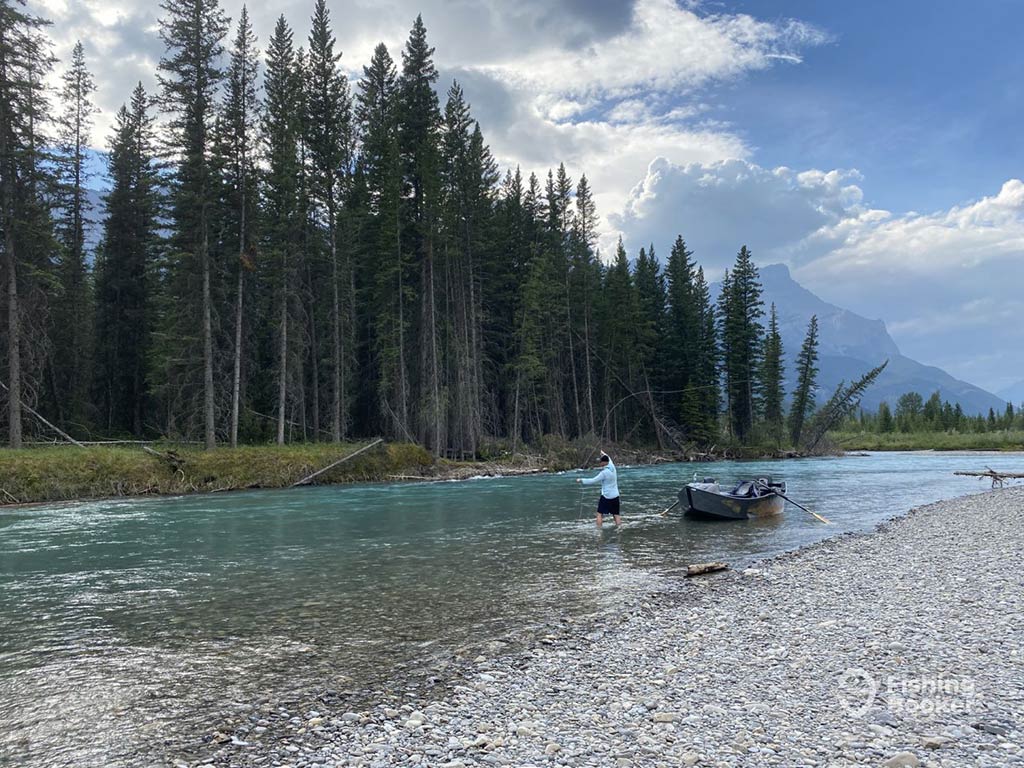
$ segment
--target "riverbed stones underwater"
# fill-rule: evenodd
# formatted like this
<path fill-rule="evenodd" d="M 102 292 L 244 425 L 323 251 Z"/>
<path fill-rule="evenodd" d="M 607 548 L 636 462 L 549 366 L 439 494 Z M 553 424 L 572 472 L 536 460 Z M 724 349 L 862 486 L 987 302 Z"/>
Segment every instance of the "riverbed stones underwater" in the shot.
<path fill-rule="evenodd" d="M 526 651 L 467 662 L 439 698 L 381 702 L 362 711 L 295 711 L 275 703 L 245 718 L 231 733 L 218 732 L 201 764 L 219 766 L 363 767 L 580 766 L 627 768 L 635 766 L 1024 766 L 1024 625 L 1024 489 L 1016 488 L 946 501 L 921 508 L 866 535 L 844 535 L 777 557 L 746 570 L 679 582 L 666 593 L 630 601 L 617 623 L 573 629 L 558 637 L 540 638 Z"/>

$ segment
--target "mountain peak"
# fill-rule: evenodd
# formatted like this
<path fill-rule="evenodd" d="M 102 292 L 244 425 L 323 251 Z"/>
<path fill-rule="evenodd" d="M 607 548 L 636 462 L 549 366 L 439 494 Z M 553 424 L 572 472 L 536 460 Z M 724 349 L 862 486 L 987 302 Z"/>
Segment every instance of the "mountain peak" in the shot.
<path fill-rule="evenodd" d="M 899 348 L 888 333 L 883 321 L 869 319 L 848 310 L 826 302 L 794 280 L 785 264 L 771 264 L 759 269 L 765 304 L 775 303 L 779 314 L 780 330 L 785 348 L 795 354 L 802 342 L 810 316 L 817 315 L 820 329 L 819 350 L 820 354 L 852 357 L 874 364 L 900 354 Z"/>

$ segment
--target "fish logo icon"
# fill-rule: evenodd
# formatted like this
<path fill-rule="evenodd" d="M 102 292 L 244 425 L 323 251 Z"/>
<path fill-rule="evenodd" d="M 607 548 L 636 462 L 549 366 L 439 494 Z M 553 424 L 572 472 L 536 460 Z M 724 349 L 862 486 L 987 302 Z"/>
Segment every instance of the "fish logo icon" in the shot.
<path fill-rule="evenodd" d="M 878 687 L 877 683 L 871 674 L 862 668 L 850 668 L 839 676 L 837 694 L 841 705 L 849 716 L 857 718 L 863 718 L 870 709 L 878 692 Z"/>

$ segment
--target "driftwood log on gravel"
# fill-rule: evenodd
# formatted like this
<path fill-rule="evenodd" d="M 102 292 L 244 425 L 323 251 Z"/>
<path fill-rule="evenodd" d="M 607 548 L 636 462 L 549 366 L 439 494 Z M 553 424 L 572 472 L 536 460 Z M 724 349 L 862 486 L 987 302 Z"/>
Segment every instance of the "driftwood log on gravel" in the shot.
<path fill-rule="evenodd" d="M 691 577 L 728 569 L 728 564 L 721 562 L 708 562 L 710 563 L 694 564 L 688 566 L 686 576 Z"/>
<path fill-rule="evenodd" d="M 952 474 L 960 476 L 971 476 L 981 478 L 990 478 L 993 488 L 997 487 L 1002 488 L 1005 480 L 1010 479 L 1024 479 L 1024 473 L 998 472 L 986 466 L 986 471 L 982 472 L 978 471 L 956 471 Z"/>

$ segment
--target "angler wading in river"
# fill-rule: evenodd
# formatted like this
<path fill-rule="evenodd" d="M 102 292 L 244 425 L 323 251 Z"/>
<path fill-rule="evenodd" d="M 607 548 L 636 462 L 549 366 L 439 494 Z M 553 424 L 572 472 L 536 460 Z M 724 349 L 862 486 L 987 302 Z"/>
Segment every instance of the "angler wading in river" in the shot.
<path fill-rule="evenodd" d="M 604 515 L 612 515 L 616 526 L 621 523 L 620 510 L 620 496 L 617 481 L 617 471 L 614 464 L 606 453 L 602 452 L 599 458 L 599 463 L 602 468 L 600 472 L 592 478 L 577 478 L 576 482 L 585 485 L 601 484 L 602 492 L 598 504 L 596 519 L 596 524 L 598 528 L 602 527 Z"/>

